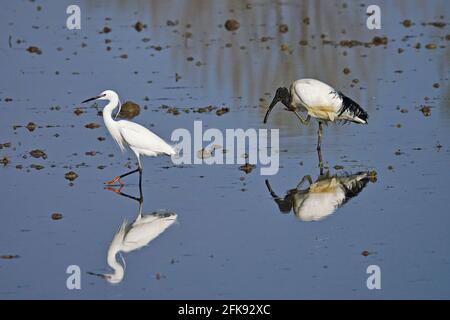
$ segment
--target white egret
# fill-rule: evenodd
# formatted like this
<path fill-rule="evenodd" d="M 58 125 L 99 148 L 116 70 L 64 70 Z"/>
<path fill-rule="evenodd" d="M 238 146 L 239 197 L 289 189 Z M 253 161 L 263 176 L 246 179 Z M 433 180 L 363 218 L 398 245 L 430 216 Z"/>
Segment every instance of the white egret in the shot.
<path fill-rule="evenodd" d="M 120 283 L 123 279 L 125 272 L 125 260 L 121 253 L 128 253 L 143 248 L 156 238 L 177 221 L 177 214 L 173 212 L 155 212 L 148 214 L 143 214 L 143 198 L 141 193 L 140 198 L 135 197 L 124 193 L 119 190 L 114 190 L 108 187 L 111 190 L 122 196 L 135 200 L 139 202 L 139 209 L 138 214 L 134 221 L 128 224 L 126 219 L 121 225 L 110 243 L 107 254 L 107 263 L 114 273 L 103 274 L 88 272 L 89 274 L 101 277 L 110 283 L 115 284 Z M 122 263 L 116 258 L 119 253 Z"/>
<path fill-rule="evenodd" d="M 296 217 L 302 221 L 318 221 L 324 219 L 336 211 L 335 210 L 343 205 L 352 198 L 357 196 L 366 186 L 369 181 L 376 181 L 373 173 L 367 172 L 360 172 L 355 174 L 333 175 L 320 175 L 314 183 L 309 175 L 305 176 L 295 188 L 287 192 L 284 198 L 280 198 L 272 189 L 268 180 L 266 180 L 266 185 L 268 189 L 279 208 L 280 212 L 285 213 L 289 213 L 292 209 Z M 307 180 L 310 186 L 305 189 L 299 189 Z"/>
<path fill-rule="evenodd" d="M 360 124 L 368 124 L 368 113 L 355 102 L 340 92 L 328 85 L 318 80 L 312 79 L 301 79 L 293 82 L 289 89 L 282 87 L 278 88 L 266 114 L 263 122 L 266 123 L 270 113 L 277 103 L 280 102 L 284 104 L 288 111 L 293 111 L 302 124 L 308 124 L 312 116 L 316 118 L 319 124 L 317 150 L 321 150 L 322 128 L 322 122 L 348 121 Z M 307 111 L 307 116 L 305 119 L 296 111 Z M 319 152 L 319 160 L 321 165 L 321 155 Z"/>
<path fill-rule="evenodd" d="M 126 144 L 135 154 L 138 161 L 138 168 L 116 177 L 112 180 L 105 183 L 111 185 L 117 182 L 123 185 L 123 183 L 120 179 L 133 173 L 139 172 L 139 184 L 141 187 L 143 169 L 140 160 L 140 155 L 153 156 L 163 155 L 164 154 L 170 156 L 176 154 L 175 149 L 158 136 L 146 128 L 133 122 L 125 120 L 115 121 L 111 115 L 113 110 L 118 107 L 120 107 L 115 117 L 116 119 L 120 111 L 121 106 L 117 93 L 111 90 L 106 90 L 97 96 L 86 100 L 81 103 L 84 103 L 95 100 L 106 100 L 110 102 L 103 108 L 103 118 L 107 129 L 115 141 L 119 146 L 122 152 L 124 151 Z"/>
<path fill-rule="evenodd" d="M 128 224 L 125 220 L 114 236 L 109 247 L 107 255 L 107 263 L 114 271 L 114 273 L 108 274 L 104 274 L 103 277 L 109 282 L 114 284 L 121 282 L 124 276 L 124 272 L 125 262 L 123 265 L 118 262 L 117 258 L 117 254 L 121 252 L 126 253 L 137 250 L 147 245 L 162 233 L 169 227 L 177 221 L 177 214 L 169 212 L 163 213 L 141 214 L 141 204 L 139 214 L 133 223 Z"/>

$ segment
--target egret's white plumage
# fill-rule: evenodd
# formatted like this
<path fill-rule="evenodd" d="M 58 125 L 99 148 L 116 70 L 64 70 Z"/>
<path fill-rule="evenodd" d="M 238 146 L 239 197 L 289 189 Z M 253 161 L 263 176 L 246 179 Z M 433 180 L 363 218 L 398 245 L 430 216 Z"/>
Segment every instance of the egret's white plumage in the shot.
<path fill-rule="evenodd" d="M 95 100 L 106 100 L 110 102 L 103 108 L 103 118 L 107 129 L 116 143 L 117 143 L 122 151 L 124 151 L 127 145 L 136 155 L 138 162 L 138 169 L 132 172 L 139 170 L 141 174 L 142 168 L 140 161 L 140 155 L 151 156 L 156 156 L 164 154 L 171 156 L 176 154 L 175 149 L 158 136 L 143 126 L 133 122 L 125 120 L 115 121 L 112 117 L 112 113 L 115 108 L 119 107 L 117 114 L 119 114 L 121 105 L 117 93 L 111 90 L 106 90 L 96 97 L 89 99 L 83 102 Z M 126 173 L 110 182 L 114 183 L 121 180 L 119 179 L 127 175 Z"/>
<path fill-rule="evenodd" d="M 107 255 L 107 261 L 109 266 L 113 269 L 114 273 L 108 274 L 104 274 L 103 276 L 109 283 L 117 283 L 121 282 L 124 276 L 124 271 L 125 261 L 123 260 L 123 266 L 117 259 L 117 254 L 122 252 L 126 253 L 137 250 L 147 245 L 177 221 L 177 214 L 171 212 L 163 213 L 142 214 L 142 202 L 139 208 L 139 214 L 133 223 L 129 224 L 125 221 L 122 224 L 114 236 L 110 244 Z"/>

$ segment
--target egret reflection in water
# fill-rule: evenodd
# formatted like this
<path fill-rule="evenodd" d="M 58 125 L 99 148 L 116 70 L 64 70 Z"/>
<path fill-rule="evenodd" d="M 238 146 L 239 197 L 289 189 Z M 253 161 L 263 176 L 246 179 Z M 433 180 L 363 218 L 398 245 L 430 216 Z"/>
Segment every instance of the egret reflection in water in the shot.
<path fill-rule="evenodd" d="M 288 191 L 283 198 L 279 197 L 273 190 L 268 180 L 264 180 L 271 195 L 278 206 L 281 213 L 288 213 L 292 210 L 297 218 L 303 221 L 319 221 L 324 219 L 333 213 L 352 198 L 357 197 L 367 185 L 369 181 L 375 182 L 376 178 L 373 172 L 361 172 L 354 174 L 331 175 L 328 173 L 319 175 L 314 183 L 309 175 L 304 176 L 295 188 Z M 306 181 L 310 185 L 306 188 L 302 188 Z"/>
<path fill-rule="evenodd" d="M 177 214 L 172 212 L 165 211 L 163 212 L 155 212 L 148 214 L 142 214 L 143 202 L 142 191 L 140 198 L 135 197 L 121 192 L 121 189 L 117 190 L 109 188 L 118 194 L 135 200 L 139 202 L 139 208 L 138 215 L 132 223 L 123 222 L 114 236 L 109 246 L 107 254 L 107 263 L 114 272 L 107 274 L 101 274 L 89 273 L 106 279 L 110 283 L 115 284 L 119 283 L 123 280 L 126 265 L 122 253 L 128 253 L 139 249 L 147 245 L 161 234 L 168 228 L 177 221 Z M 122 263 L 118 260 L 118 254 L 121 257 Z"/>

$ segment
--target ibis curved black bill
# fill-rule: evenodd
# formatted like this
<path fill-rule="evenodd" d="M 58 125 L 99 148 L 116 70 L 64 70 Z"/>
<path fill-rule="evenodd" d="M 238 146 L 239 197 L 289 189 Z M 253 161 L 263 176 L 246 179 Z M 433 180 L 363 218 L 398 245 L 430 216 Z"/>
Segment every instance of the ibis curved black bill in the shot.
<path fill-rule="evenodd" d="M 269 108 L 265 115 L 263 123 L 266 123 L 268 119 L 270 113 L 277 103 L 281 101 L 281 100 L 278 94 L 276 94 L 271 103 L 269 106 Z"/>

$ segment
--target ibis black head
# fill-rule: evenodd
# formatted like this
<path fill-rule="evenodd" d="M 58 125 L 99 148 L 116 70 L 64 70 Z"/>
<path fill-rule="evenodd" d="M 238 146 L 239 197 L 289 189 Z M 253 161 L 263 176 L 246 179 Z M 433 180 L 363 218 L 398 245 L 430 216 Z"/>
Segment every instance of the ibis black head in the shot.
<path fill-rule="evenodd" d="M 279 197 L 272 189 L 270 184 L 268 180 L 266 178 L 265 182 L 266 186 L 270 193 L 274 201 L 275 201 L 278 206 L 280 212 L 286 214 L 290 212 L 293 206 L 293 201 L 292 197 L 294 193 L 289 191 L 284 198 Z"/>
<path fill-rule="evenodd" d="M 279 87 L 277 90 L 275 95 L 264 118 L 264 123 L 266 123 L 269 115 L 272 110 L 278 102 L 282 102 L 286 107 L 289 107 L 291 98 L 290 91 L 285 87 Z"/>

